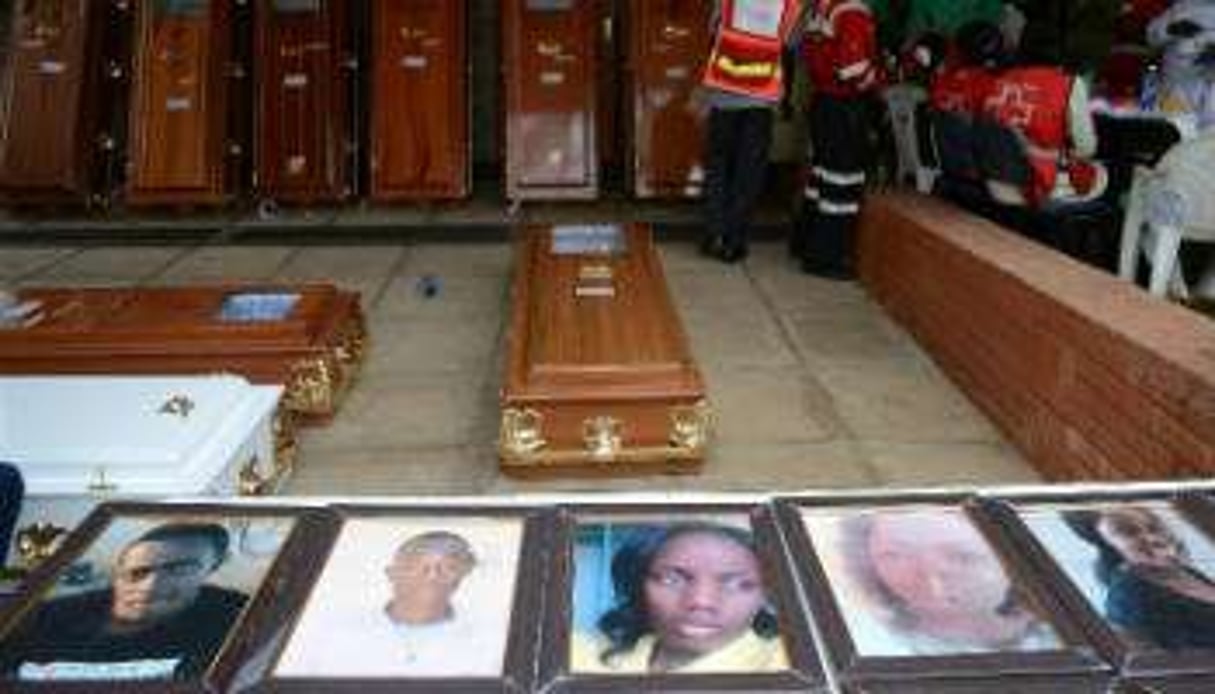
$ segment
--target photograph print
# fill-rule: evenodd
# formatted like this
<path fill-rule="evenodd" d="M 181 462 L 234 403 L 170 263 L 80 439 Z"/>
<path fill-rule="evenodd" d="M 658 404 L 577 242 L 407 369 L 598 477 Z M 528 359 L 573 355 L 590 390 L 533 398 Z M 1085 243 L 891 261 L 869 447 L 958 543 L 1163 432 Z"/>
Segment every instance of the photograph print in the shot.
<path fill-rule="evenodd" d="M 115 515 L 83 551 L 58 573 L 53 583 L 0 634 L 0 670 L 5 678 L 26 681 L 198 681 L 206 674 L 252 600 L 296 522 L 291 516 L 243 517 L 236 511 L 229 513 Z"/>
<path fill-rule="evenodd" d="M 569 673 L 615 675 L 769 673 L 789 670 L 790 664 L 748 515 L 740 512 L 671 517 L 658 515 L 587 516 L 579 519 L 575 529 Z"/>
<path fill-rule="evenodd" d="M 859 657 L 949 656 L 1053 651 L 1062 647 L 1062 640 L 1045 613 L 1030 598 L 980 529 L 961 506 L 913 504 L 883 507 L 824 507 L 799 509 L 800 520 L 813 545 L 851 641 Z"/>
<path fill-rule="evenodd" d="M 371 678 L 498 678 L 504 672 L 525 522 L 524 517 L 379 516 L 347 518 L 272 672 L 276 680 Z"/>
<path fill-rule="evenodd" d="M 1172 650 L 1215 647 L 1215 542 L 1190 521 L 1172 500 L 1103 500 L 1078 503 L 1044 504 L 1017 508 L 1017 515 L 1094 611 L 1132 648 Z"/>

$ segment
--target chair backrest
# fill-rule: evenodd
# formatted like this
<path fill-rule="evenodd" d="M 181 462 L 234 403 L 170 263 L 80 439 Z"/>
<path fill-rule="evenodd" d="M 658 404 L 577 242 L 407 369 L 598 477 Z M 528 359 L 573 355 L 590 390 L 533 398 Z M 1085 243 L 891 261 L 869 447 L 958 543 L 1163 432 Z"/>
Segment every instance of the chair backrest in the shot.
<path fill-rule="evenodd" d="M 915 126 L 917 133 L 917 140 L 918 152 L 921 165 L 933 169 L 940 168 L 940 161 L 934 144 L 935 140 L 934 128 L 932 122 L 932 109 L 929 102 L 924 101 L 916 104 Z"/>
<path fill-rule="evenodd" d="M 980 176 L 987 181 L 996 181 L 1012 185 L 1022 189 L 1029 188 L 1033 179 L 1033 171 L 1027 155 L 1025 145 L 1018 133 L 990 118 L 979 117 L 972 124 L 975 147 L 975 155 Z"/>
<path fill-rule="evenodd" d="M 1154 166 L 1166 152 L 1181 140 L 1181 134 L 1177 127 L 1162 117 L 1124 117 L 1098 113 L 1093 116 L 1098 142 L 1097 158 L 1108 161 L 1120 161 L 1135 165 Z"/>
<path fill-rule="evenodd" d="M 978 181 L 981 177 L 975 156 L 976 146 L 975 135 L 971 119 L 963 115 L 938 109 L 932 109 L 930 118 L 941 170 L 947 178 L 966 181 Z"/>
<path fill-rule="evenodd" d="M 8 550 L 21 507 L 24 494 L 24 485 L 22 477 L 18 469 L 9 463 L 0 462 L 0 568 L 6 564 Z"/>

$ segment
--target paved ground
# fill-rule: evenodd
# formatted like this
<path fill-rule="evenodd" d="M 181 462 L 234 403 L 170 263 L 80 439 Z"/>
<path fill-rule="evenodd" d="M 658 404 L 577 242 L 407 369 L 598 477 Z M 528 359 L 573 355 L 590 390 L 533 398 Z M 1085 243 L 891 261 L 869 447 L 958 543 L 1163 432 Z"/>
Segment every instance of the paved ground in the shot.
<path fill-rule="evenodd" d="M 332 425 L 303 432 L 298 469 L 287 491 L 302 494 L 488 494 L 559 490 L 798 490 L 821 488 L 1032 482 L 1039 477 L 903 331 L 870 302 L 858 284 L 825 282 L 799 274 L 778 240 L 756 244 L 748 262 L 731 268 L 697 257 L 689 240 L 664 240 L 660 245 L 669 281 L 696 356 L 705 373 L 719 426 L 703 475 L 524 483 L 498 474 L 494 448 L 512 246 L 506 241 L 443 243 L 414 240 L 340 245 L 299 245 L 281 237 L 269 245 L 29 245 L 0 247 L 0 281 L 17 285 L 167 285 L 231 280 L 328 279 L 362 292 L 372 345 L 361 377 Z M 436 277 L 440 291 L 426 299 L 417 287 L 423 276 Z"/>

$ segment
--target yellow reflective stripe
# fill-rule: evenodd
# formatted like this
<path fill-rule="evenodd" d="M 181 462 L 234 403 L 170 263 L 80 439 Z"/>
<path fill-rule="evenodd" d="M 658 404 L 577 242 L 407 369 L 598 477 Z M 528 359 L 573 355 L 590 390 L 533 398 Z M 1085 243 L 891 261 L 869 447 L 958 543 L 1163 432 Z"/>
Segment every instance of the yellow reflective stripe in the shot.
<path fill-rule="evenodd" d="M 776 63 L 770 61 L 764 62 L 736 62 L 728 56 L 720 55 L 716 62 L 718 69 L 735 77 L 770 77 L 774 75 L 777 67 Z"/>

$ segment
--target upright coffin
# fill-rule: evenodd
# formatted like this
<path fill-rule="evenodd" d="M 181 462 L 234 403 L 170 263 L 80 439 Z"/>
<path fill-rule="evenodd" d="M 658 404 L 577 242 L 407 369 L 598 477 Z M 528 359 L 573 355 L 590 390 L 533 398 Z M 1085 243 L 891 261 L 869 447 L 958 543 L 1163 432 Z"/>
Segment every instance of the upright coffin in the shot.
<path fill-rule="evenodd" d="M 255 386 L 235 375 L 112 377 L 0 377 L 0 459 L 13 463 L 21 470 L 27 491 L 11 556 L 23 558 L 27 565 L 39 560 L 59 533 L 76 525 L 102 499 L 258 495 L 274 492 L 291 471 L 290 447 L 275 439 L 274 421 L 282 390 L 281 386 Z"/>
<path fill-rule="evenodd" d="M 631 0 L 628 63 L 631 77 L 629 96 L 632 125 L 632 180 L 635 195 L 640 198 L 699 196 L 703 182 L 703 152 L 705 147 L 702 117 L 690 108 L 690 98 L 697 86 L 710 41 L 708 22 L 712 4 L 701 0 Z"/>
<path fill-rule="evenodd" d="M 261 0 L 256 15 L 256 72 L 258 112 L 255 149 L 256 184 L 260 197 L 292 203 L 334 202 L 352 193 L 351 162 L 353 151 L 351 128 L 354 63 L 348 13 L 350 3 L 340 0 Z"/>
<path fill-rule="evenodd" d="M 595 198 L 598 191 L 598 162 L 596 136 L 597 4 L 595 0 L 508 0 L 503 4 L 504 50 L 504 85 L 506 109 L 506 194 L 511 199 Z"/>
<path fill-rule="evenodd" d="M 135 3 L 136 13 L 131 105 L 129 119 L 129 152 L 127 198 L 129 204 L 189 204 L 210 205 L 224 202 L 228 193 L 228 110 L 231 94 L 230 79 L 236 68 L 230 63 L 232 40 L 232 3 L 228 0 L 140 0 Z"/>
<path fill-rule="evenodd" d="M 374 200 L 383 201 L 435 198 L 461 198 L 470 191 L 469 84 L 469 64 L 467 34 L 467 0 L 375 0 L 372 6 L 371 39 L 372 60 L 370 194 Z"/>
<path fill-rule="evenodd" d="M 329 284 L 266 284 L 127 289 L 51 289 L 29 288 L 18 291 L 19 302 L 37 302 L 37 308 L 18 326 L 0 329 L 0 374 L 82 374 L 239 373 L 258 384 L 285 384 L 284 405 L 291 411 L 322 421 L 332 416 L 341 397 L 362 363 L 365 329 L 357 292 L 341 291 Z"/>
<path fill-rule="evenodd" d="M 94 175 L 101 164 L 103 139 L 107 129 L 102 97 L 107 77 L 107 62 L 102 55 L 110 4 L 89 0 L 42 0 L 38 2 L 17 2 L 12 9 L 8 51 L 0 94 L 0 190 L 6 198 L 19 203 L 46 201 L 87 202 Z"/>
<path fill-rule="evenodd" d="M 615 474 L 641 471 L 691 472 L 700 468 L 711 420 L 704 387 L 667 289 L 659 258 L 647 226 L 634 224 L 626 226 L 538 227 L 526 229 L 518 251 L 506 369 L 501 400 L 500 456 L 503 472 L 521 475 L 569 473 Z"/>

